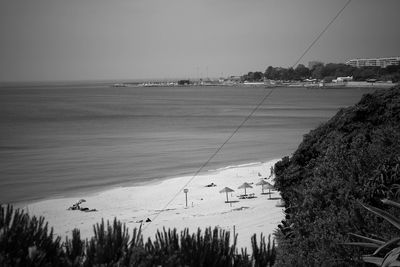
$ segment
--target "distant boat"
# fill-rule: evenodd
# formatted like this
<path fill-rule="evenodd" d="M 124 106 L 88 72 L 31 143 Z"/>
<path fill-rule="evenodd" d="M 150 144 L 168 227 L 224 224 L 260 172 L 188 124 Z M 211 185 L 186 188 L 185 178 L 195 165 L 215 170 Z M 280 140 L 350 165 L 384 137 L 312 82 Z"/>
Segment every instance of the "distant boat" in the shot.
<path fill-rule="evenodd" d="M 113 87 L 127 87 L 127 85 L 123 83 L 117 83 L 113 84 Z"/>

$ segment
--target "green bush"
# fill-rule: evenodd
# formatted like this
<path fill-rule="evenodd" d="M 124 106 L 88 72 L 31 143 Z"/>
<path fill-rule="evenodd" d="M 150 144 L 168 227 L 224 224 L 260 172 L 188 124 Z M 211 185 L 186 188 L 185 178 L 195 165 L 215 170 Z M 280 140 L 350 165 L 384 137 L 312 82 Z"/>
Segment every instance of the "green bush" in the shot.
<path fill-rule="evenodd" d="M 125 226 L 115 218 L 112 225 L 107 221 L 107 225 L 106 227 L 103 219 L 99 225 L 99 223 L 93 226 L 94 231 L 94 235 L 87 244 L 86 249 L 86 261 L 85 263 L 87 266 L 100 265 L 112 266 L 118 264 L 120 260 L 124 257 L 128 249 L 129 235 Z"/>
<path fill-rule="evenodd" d="M 74 229 L 72 232 L 72 238 L 71 240 L 67 238 L 66 237 L 65 248 L 66 260 L 68 265 L 72 267 L 78 266 L 82 266 L 81 265 L 84 259 L 85 244 L 81 239 L 80 235 L 80 231 L 78 229 Z"/>
<path fill-rule="evenodd" d="M 252 239 L 252 245 L 253 255 L 255 262 L 255 267 L 269 266 L 273 266 L 275 261 L 276 255 L 276 250 L 274 241 L 273 240 L 271 245 L 271 236 L 268 236 L 268 242 L 266 245 L 265 238 L 261 233 L 260 242 L 260 246 L 258 246 L 257 241 L 256 235 L 253 235 L 251 241 Z"/>
<path fill-rule="evenodd" d="M 59 266 L 63 264 L 64 252 L 61 247 L 60 237 L 53 237 L 53 229 L 48 230 L 48 224 L 44 222 L 44 217 L 31 217 L 23 211 L 18 209 L 16 210 L 10 205 L 0 207 L 0 266 Z"/>
<path fill-rule="evenodd" d="M 384 228 L 381 232 L 384 238 L 391 235 L 388 223 L 370 214 L 366 214 L 358 201 L 385 209 L 379 199 L 399 195 L 397 184 L 400 184 L 400 86 L 391 89 L 364 96 L 357 105 L 339 111 L 331 120 L 304 136 L 303 141 L 291 157 L 285 157 L 275 165 L 276 179 L 275 184 L 285 202 L 286 217 L 279 227 L 280 231 L 276 236 L 279 249 L 277 253 L 277 266 L 357 266 L 354 255 L 362 256 L 363 250 L 356 247 L 346 247 L 339 245 L 349 239 L 348 232 L 358 232 L 364 234 L 369 231 Z M 399 214 L 398 209 L 392 212 Z"/>
<path fill-rule="evenodd" d="M 133 230 L 132 237 L 129 236 L 127 227 L 116 219 L 112 223 L 103 221 L 93 226 L 94 236 L 88 240 L 82 240 L 78 229 L 73 230 L 71 239 L 67 237 L 64 243 L 59 237 L 54 237 L 52 230 L 48 231 L 48 226 L 43 217 L 31 217 L 22 210 L 14 210 L 11 205 L 0 207 L 0 266 L 67 266 L 71 267 L 86 266 L 250 266 L 273 266 L 276 252 L 275 243 L 268 238 L 268 243 L 265 242 L 265 238 L 261 235 L 260 245 L 257 244 L 256 235 L 252 237 L 253 256 L 249 256 L 246 250 L 237 251 L 236 244 L 237 236 L 235 236 L 231 245 L 230 233 L 218 228 L 207 228 L 203 233 L 199 228 L 197 233 L 190 234 L 187 228 L 179 234 L 176 229 L 158 231 L 153 242 L 150 238 L 144 243 L 140 228 Z"/>

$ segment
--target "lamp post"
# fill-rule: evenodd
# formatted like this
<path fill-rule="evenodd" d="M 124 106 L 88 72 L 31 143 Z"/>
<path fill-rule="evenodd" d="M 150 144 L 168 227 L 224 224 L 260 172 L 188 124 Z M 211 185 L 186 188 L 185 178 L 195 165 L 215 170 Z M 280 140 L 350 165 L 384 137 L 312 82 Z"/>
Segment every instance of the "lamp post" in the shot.
<path fill-rule="evenodd" d="M 186 207 L 188 207 L 187 196 L 187 194 L 189 190 L 188 189 L 184 189 L 185 196 L 186 200 Z"/>

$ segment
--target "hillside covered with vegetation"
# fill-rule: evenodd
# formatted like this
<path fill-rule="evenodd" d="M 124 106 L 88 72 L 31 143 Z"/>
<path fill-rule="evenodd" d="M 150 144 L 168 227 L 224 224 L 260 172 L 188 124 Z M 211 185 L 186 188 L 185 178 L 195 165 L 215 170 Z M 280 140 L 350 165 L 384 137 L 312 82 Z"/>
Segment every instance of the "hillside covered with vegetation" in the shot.
<path fill-rule="evenodd" d="M 343 243 L 355 241 L 350 232 L 365 236 L 378 235 L 378 239 L 389 240 L 395 236 L 399 236 L 399 231 L 380 217 L 366 211 L 362 204 L 378 207 L 394 215 L 399 216 L 399 209 L 391 209 L 381 203 L 381 199 L 399 200 L 400 193 L 400 85 L 391 89 L 378 91 L 364 96 L 358 104 L 340 111 L 327 122 L 305 136 L 302 142 L 291 157 L 285 157 L 275 165 L 276 186 L 285 202 L 285 217 L 277 233 L 278 253 L 276 266 L 364 266 L 359 259 L 366 251 L 356 246 L 349 246 Z"/>
<path fill-rule="evenodd" d="M 254 72 L 249 72 L 241 76 L 242 80 L 253 81 L 262 81 L 263 79 L 293 81 L 301 81 L 310 78 L 321 80 L 330 81 L 338 77 L 352 76 L 355 81 L 364 81 L 369 79 L 373 79 L 383 81 L 391 81 L 395 83 L 400 81 L 400 65 L 393 65 L 383 68 L 372 66 L 358 67 L 354 67 L 341 63 L 332 63 L 324 64 L 320 62 L 311 68 L 308 68 L 302 64 L 300 64 L 295 68 L 286 68 L 269 66 L 264 73 L 258 71 Z"/>

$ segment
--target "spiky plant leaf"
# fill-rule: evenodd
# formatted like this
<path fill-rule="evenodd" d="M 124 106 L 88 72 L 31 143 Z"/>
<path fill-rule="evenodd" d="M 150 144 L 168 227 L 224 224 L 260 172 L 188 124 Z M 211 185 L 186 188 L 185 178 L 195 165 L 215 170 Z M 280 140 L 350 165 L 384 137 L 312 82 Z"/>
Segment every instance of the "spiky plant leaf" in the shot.
<path fill-rule="evenodd" d="M 400 208 L 400 203 L 387 199 L 382 199 L 381 202 L 388 205 L 398 208 Z"/>
<path fill-rule="evenodd" d="M 374 255 L 376 255 L 381 251 L 386 248 L 387 248 L 392 245 L 397 244 L 399 243 L 400 239 L 400 237 L 392 239 L 391 240 L 387 242 L 383 245 L 378 248 L 373 254 Z"/>
<path fill-rule="evenodd" d="M 360 242 L 346 242 L 344 243 L 340 243 L 343 245 L 359 246 L 361 247 L 370 248 L 379 249 L 380 247 L 380 246 L 374 243 Z"/>
<path fill-rule="evenodd" d="M 397 261 L 398 258 L 400 254 L 400 247 L 396 247 L 387 254 L 386 255 L 381 265 L 383 267 L 396 266 L 400 266 L 400 261 Z"/>
<path fill-rule="evenodd" d="M 383 262 L 384 258 L 371 256 L 362 256 L 362 260 L 365 262 L 374 264 L 378 266 L 381 266 L 382 262 Z"/>
<path fill-rule="evenodd" d="M 400 230 L 400 220 L 394 216 L 389 213 L 378 208 L 372 207 L 364 204 L 360 204 L 368 210 L 377 215 L 383 218 L 389 222 L 394 226 Z"/>
<path fill-rule="evenodd" d="M 366 241 L 367 241 L 380 245 L 380 246 L 385 244 L 386 242 L 384 241 L 371 238 L 367 237 L 352 233 L 350 233 L 350 235 L 357 237 Z"/>

